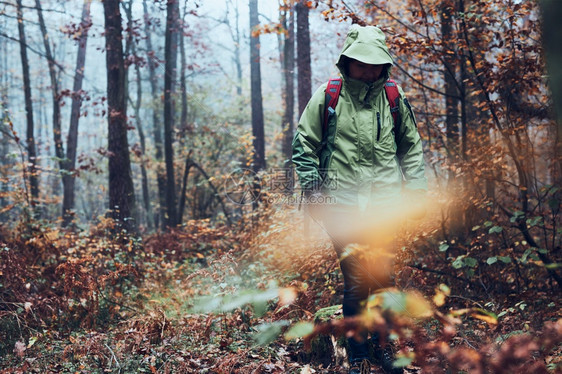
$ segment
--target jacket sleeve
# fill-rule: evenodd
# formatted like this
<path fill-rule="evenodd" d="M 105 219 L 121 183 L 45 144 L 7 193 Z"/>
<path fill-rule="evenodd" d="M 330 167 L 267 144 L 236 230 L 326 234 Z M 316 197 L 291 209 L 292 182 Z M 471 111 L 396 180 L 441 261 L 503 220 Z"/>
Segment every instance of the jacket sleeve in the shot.
<path fill-rule="evenodd" d="M 323 84 L 313 95 L 307 105 L 300 118 L 292 144 L 292 160 L 302 189 L 317 189 L 321 184 L 321 177 L 319 167 L 319 154 L 322 144 L 322 124 L 325 101 L 325 89 L 327 84 Z"/>
<path fill-rule="evenodd" d="M 427 190 L 427 180 L 425 176 L 425 164 L 423 154 L 422 143 L 421 138 L 418 132 L 417 126 L 413 112 L 404 94 L 403 90 L 399 87 L 401 99 L 399 108 L 401 121 L 397 136 L 397 155 L 403 176 L 405 180 L 405 189 L 410 191 L 421 190 Z"/>

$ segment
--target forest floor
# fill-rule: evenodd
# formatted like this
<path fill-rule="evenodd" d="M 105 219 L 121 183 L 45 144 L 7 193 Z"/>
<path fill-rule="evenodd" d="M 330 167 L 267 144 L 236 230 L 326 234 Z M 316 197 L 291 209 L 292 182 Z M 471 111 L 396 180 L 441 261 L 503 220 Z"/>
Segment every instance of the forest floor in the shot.
<path fill-rule="evenodd" d="M 241 223 L 242 230 L 215 227 L 207 221 L 192 221 L 171 233 L 147 235 L 141 241 L 124 235 L 109 235 L 111 223 L 101 222 L 86 234 L 42 228 L 30 233 L 3 234 L 0 238 L 3 247 L 0 267 L 0 373 L 346 373 L 346 365 L 343 335 L 353 330 L 356 322 L 341 319 L 342 282 L 336 257 L 327 238 L 308 241 L 302 240 L 302 222 L 292 217 L 268 217 L 251 217 Z M 384 302 L 375 303 L 371 324 L 395 341 L 400 365 L 409 373 L 425 372 L 562 373 L 562 325 L 559 294 L 546 286 L 542 292 L 487 294 L 471 289 L 472 285 L 447 275 L 415 268 L 408 263 L 412 258 L 398 253 L 396 268 L 396 283 L 399 290 L 390 290 L 385 294 L 403 297 L 406 311 Z"/>

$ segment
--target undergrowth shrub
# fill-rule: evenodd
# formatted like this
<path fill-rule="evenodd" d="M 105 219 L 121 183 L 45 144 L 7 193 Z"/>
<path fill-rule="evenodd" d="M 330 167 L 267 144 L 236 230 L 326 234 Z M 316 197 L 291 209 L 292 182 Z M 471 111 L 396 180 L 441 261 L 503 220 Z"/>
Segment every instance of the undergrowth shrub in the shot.
<path fill-rule="evenodd" d="M 26 229 L 24 235 L 18 228 L 11 233 L 2 229 L 0 236 L 0 327 L 0 355 L 12 350 L 16 341 L 28 338 L 33 330 L 50 323 L 56 314 L 61 301 L 56 291 L 52 286 L 57 283 L 54 271 L 56 264 L 56 259 L 60 252 L 52 243 L 48 232 L 42 231 L 37 231 L 37 235 L 32 237 Z"/>
<path fill-rule="evenodd" d="M 104 325 L 113 319 L 118 313 L 118 304 L 111 300 L 121 298 L 128 283 L 132 283 L 140 275 L 132 265 L 126 265 L 118 263 L 113 263 L 115 270 L 110 270 L 106 267 L 98 268 L 92 265 L 96 263 L 91 256 L 86 256 L 79 259 L 71 259 L 59 265 L 56 270 L 56 274 L 61 280 L 64 293 L 64 300 L 61 317 L 59 323 L 67 328 L 74 328 L 78 326 L 84 326 L 91 327 Z"/>
<path fill-rule="evenodd" d="M 27 341 L 45 328 L 55 328 L 66 333 L 78 327 L 90 327 L 103 326 L 118 316 L 120 307 L 119 299 L 140 280 L 140 274 L 130 260 L 130 253 L 138 247 L 137 239 L 129 235 L 117 234 L 109 230 L 114 226 L 108 224 L 108 220 L 100 220 L 100 224 L 92 229 L 95 235 L 83 232 L 63 231 L 42 222 L 23 227 L 23 223 L 10 231 L 3 229 L 0 235 L 0 327 L 0 354 L 10 353 L 17 341 Z"/>

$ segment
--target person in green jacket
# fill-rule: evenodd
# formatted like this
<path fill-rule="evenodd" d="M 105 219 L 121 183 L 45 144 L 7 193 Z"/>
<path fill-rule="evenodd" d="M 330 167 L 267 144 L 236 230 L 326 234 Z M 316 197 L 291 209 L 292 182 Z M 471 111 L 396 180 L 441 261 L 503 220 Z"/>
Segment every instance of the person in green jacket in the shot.
<path fill-rule="evenodd" d="M 314 216 L 322 221 L 334 244 L 344 279 L 343 313 L 346 318 L 360 314 L 370 293 L 391 285 L 392 256 L 371 257 L 353 251 L 356 242 L 373 247 L 388 247 L 389 237 L 383 233 L 394 221 L 390 218 L 399 215 L 406 197 L 406 204 L 414 200 L 418 202 L 427 189 L 422 144 L 413 112 L 400 86 L 399 122 L 395 125 L 384 87 L 389 78 L 393 60 L 386 45 L 384 32 L 373 26 L 353 26 L 348 34 L 336 65 L 341 73 L 342 87 L 335 111 L 330 115 L 327 128 L 323 129 L 326 102 L 325 93 L 327 83 L 318 88 L 311 98 L 300 119 L 293 142 L 293 161 L 301 187 L 313 210 Z M 367 331 L 363 337 L 347 339 L 351 374 L 369 372 Z M 403 371 L 392 367 L 393 356 L 391 351 L 381 349 L 374 336 L 380 362 L 385 371 L 395 373 Z M 325 202 L 321 210 L 315 202 Z"/>

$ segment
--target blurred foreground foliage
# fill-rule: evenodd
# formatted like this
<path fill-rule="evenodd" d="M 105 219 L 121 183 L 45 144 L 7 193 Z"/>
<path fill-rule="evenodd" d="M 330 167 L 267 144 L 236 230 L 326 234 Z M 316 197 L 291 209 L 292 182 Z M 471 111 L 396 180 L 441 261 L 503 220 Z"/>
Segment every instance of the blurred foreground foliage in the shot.
<path fill-rule="evenodd" d="M 412 372 L 438 372 L 511 373 L 525 370 L 535 373 L 560 372 L 562 329 L 557 288 L 532 251 L 523 258 L 509 255 L 510 262 L 479 247 L 483 242 L 490 246 L 511 228 L 485 222 L 472 231 L 471 244 L 465 257 L 444 256 L 455 244 L 441 241 L 428 220 L 416 223 L 416 230 L 406 227 L 399 237 L 396 270 L 396 289 L 387 289 L 370 297 L 367 313 L 354 319 L 342 319 L 339 303 L 342 286 L 337 260 L 329 242 L 317 226 L 310 240 L 303 239 L 302 213 L 293 208 L 261 206 L 229 227 L 198 219 L 168 232 L 141 237 L 116 229 L 115 222 L 101 217 L 87 232 L 64 231 L 43 222 L 0 231 L 0 370 L 7 373 L 58 372 L 300 373 L 304 372 L 331 373 L 343 370 L 345 338 L 365 326 L 398 348 L 397 364 Z"/>

